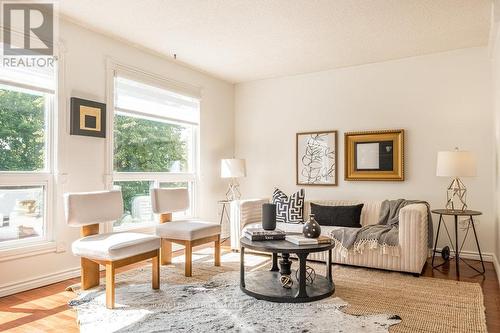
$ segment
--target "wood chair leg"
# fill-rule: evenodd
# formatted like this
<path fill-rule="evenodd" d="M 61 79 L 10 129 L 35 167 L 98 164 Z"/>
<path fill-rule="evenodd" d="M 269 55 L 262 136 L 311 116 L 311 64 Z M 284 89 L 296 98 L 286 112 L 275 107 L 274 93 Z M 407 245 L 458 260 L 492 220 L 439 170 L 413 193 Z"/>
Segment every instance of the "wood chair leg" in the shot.
<path fill-rule="evenodd" d="M 109 263 L 107 264 L 106 265 L 106 307 L 109 309 L 113 309 L 115 304 L 115 268 L 113 264 L 114 263 Z"/>
<path fill-rule="evenodd" d="M 86 258 L 81 257 L 81 285 L 83 290 L 85 290 L 99 285 L 99 264 Z"/>
<path fill-rule="evenodd" d="M 221 256 L 220 239 L 220 235 L 218 235 L 214 245 L 214 265 L 216 266 L 220 266 L 221 264 Z"/>
<path fill-rule="evenodd" d="M 155 289 L 159 289 L 160 285 L 160 269 L 159 260 L 160 252 L 159 250 L 157 256 L 153 257 L 152 260 L 152 288 Z"/>
<path fill-rule="evenodd" d="M 161 242 L 161 265 L 167 265 L 171 264 L 172 260 L 172 244 L 171 242 L 164 239 L 162 239 Z"/>
<path fill-rule="evenodd" d="M 186 241 L 185 246 L 185 276 L 187 277 L 191 277 L 192 275 L 192 245 L 191 241 Z"/>

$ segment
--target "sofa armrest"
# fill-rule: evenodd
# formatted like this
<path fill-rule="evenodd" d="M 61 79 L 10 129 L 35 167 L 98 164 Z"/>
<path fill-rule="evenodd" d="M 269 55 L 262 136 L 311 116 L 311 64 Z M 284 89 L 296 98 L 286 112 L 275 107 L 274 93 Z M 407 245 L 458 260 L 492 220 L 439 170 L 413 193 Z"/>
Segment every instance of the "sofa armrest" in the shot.
<path fill-rule="evenodd" d="M 269 199 L 265 198 L 261 198 L 259 199 L 235 200 L 230 203 L 231 245 L 231 249 L 235 250 L 239 250 L 239 241 L 241 237 L 241 233 L 245 225 L 252 223 L 261 223 L 262 205 L 265 203 L 269 203 Z"/>
<path fill-rule="evenodd" d="M 424 204 L 411 204 L 401 209 L 399 215 L 399 241 L 401 248 L 401 260 L 402 270 L 411 272 L 420 273 L 423 266 L 427 258 L 428 252 L 428 225 L 427 206 Z"/>

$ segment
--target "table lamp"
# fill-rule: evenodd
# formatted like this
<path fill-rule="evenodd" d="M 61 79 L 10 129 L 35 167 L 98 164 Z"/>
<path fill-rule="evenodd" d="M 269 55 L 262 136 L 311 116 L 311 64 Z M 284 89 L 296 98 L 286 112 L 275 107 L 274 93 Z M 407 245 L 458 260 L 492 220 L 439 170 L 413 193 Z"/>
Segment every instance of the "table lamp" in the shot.
<path fill-rule="evenodd" d="M 467 209 L 467 190 L 464 184 L 459 177 L 471 177 L 476 176 L 476 161 L 474 156 L 471 152 L 465 151 L 460 151 L 456 147 L 454 151 L 444 151 L 438 152 L 436 175 L 442 177 L 451 177 L 452 181 L 447 190 L 447 196 L 446 209 L 453 210 L 459 210 L 463 211 Z"/>
<path fill-rule="evenodd" d="M 245 177 L 246 175 L 246 167 L 244 159 L 221 159 L 221 178 L 230 178 L 229 188 L 226 193 L 226 197 L 228 201 L 231 201 L 240 199 L 241 195 L 239 188 L 239 184 L 236 178 Z"/>

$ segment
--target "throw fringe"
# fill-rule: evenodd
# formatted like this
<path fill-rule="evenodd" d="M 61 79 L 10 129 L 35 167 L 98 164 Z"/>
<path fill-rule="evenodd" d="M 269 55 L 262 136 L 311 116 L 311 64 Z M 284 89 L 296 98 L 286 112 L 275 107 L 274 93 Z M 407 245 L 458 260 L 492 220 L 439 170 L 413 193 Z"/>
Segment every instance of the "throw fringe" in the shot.
<path fill-rule="evenodd" d="M 400 245 L 390 245 L 386 243 L 379 244 L 377 239 L 368 239 L 357 241 L 354 243 L 351 249 L 349 249 L 343 246 L 342 242 L 337 239 L 333 237 L 332 238 L 335 244 L 335 248 L 340 254 L 342 258 L 346 258 L 350 253 L 358 254 L 362 254 L 364 250 L 371 250 L 373 251 L 378 250 L 380 256 L 381 255 L 400 256 Z"/>

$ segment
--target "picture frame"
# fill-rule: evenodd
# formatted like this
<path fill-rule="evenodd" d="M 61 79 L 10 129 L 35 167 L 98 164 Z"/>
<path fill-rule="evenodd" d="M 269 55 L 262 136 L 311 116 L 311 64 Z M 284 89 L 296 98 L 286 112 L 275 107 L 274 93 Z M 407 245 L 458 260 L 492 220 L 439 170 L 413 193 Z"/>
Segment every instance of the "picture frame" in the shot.
<path fill-rule="evenodd" d="M 72 97 L 70 101 L 70 135 L 76 135 L 105 138 L 106 136 L 106 104 L 80 98 Z"/>
<path fill-rule="evenodd" d="M 324 131 L 304 132 L 296 133 L 296 184 L 303 186 L 338 186 L 337 157 L 338 144 L 336 130 L 330 130 Z"/>
<path fill-rule="evenodd" d="M 394 130 L 366 131 L 358 132 L 349 132 L 344 134 L 345 158 L 344 163 L 345 169 L 344 178 L 348 181 L 404 181 L 405 177 L 404 172 L 404 129 L 396 129 Z"/>

